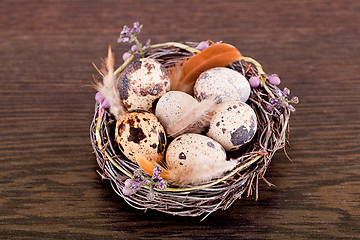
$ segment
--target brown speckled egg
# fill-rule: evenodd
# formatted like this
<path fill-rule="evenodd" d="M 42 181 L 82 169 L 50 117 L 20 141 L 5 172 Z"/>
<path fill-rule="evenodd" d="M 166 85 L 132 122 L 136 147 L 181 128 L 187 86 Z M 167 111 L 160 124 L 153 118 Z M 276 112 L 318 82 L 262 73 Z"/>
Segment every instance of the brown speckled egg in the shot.
<path fill-rule="evenodd" d="M 162 96 L 159 100 L 156 106 L 155 114 L 166 130 L 168 125 L 173 122 L 177 120 L 182 116 L 186 109 L 190 108 L 196 104 L 198 104 L 198 101 L 190 95 L 184 92 L 178 91 L 170 91 Z"/>
<path fill-rule="evenodd" d="M 166 154 L 166 158 L 167 168 L 169 169 L 170 181 L 177 184 L 198 184 L 216 177 L 218 177 L 225 172 L 234 168 L 237 162 L 232 160 L 227 162 L 226 153 L 223 147 L 216 141 L 206 136 L 198 134 L 188 133 L 189 134 L 184 134 L 174 139 L 169 145 Z"/>
<path fill-rule="evenodd" d="M 122 102 L 128 111 L 139 109 L 148 111 L 152 111 L 155 107 L 154 104 L 156 100 L 170 90 L 170 81 L 165 68 L 160 63 L 153 59 L 143 58 L 130 63 L 124 70 L 119 79 L 118 88 Z"/>
<path fill-rule="evenodd" d="M 254 136 L 256 132 L 257 128 L 257 120 L 256 115 L 254 111 L 250 106 L 243 102 L 223 102 L 218 105 L 215 110 L 215 114 L 211 117 L 209 129 L 206 135 L 212 138 L 219 142 L 227 151 L 232 151 L 237 150 L 249 142 Z"/>
<path fill-rule="evenodd" d="M 167 141 L 164 129 L 154 114 L 141 110 L 135 110 L 124 115 L 117 121 L 115 133 L 116 140 L 122 153 L 130 160 L 136 163 L 137 156 L 141 156 L 156 162 L 160 162 L 163 160 Z"/>
<path fill-rule="evenodd" d="M 212 68 L 202 73 L 196 81 L 194 88 L 194 96 L 199 102 L 212 96 L 216 96 L 219 100 L 219 102 L 228 101 L 239 101 L 246 102 L 250 95 L 250 86 L 248 81 L 243 75 L 236 71 L 228 68 L 222 67 L 215 67 L 217 68 Z"/>

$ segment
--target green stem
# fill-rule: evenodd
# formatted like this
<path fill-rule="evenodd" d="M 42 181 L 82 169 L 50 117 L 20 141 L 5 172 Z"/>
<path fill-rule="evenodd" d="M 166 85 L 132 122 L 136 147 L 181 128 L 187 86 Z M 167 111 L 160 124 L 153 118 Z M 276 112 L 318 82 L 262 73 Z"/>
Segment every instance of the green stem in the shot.
<path fill-rule="evenodd" d="M 258 74 L 261 75 L 266 74 L 263 70 L 263 69 L 260 63 L 255 60 L 255 59 L 248 57 L 242 57 L 240 60 L 247 62 L 249 62 L 253 64 L 257 69 L 258 70 Z"/>
<path fill-rule="evenodd" d="M 150 48 L 154 48 L 167 47 L 175 47 L 183 49 L 191 53 L 197 53 L 201 52 L 201 51 L 197 49 L 181 43 L 175 42 L 167 42 L 165 43 L 155 44 L 150 46 Z"/>
<path fill-rule="evenodd" d="M 114 75 L 117 76 L 121 73 L 128 64 L 134 59 L 134 55 L 131 55 L 119 68 L 115 70 Z"/>
<path fill-rule="evenodd" d="M 137 38 L 134 39 L 136 45 L 138 49 L 139 54 L 143 57 L 144 57 L 144 52 L 142 44 L 139 42 Z"/>
<path fill-rule="evenodd" d="M 267 80 L 265 76 L 264 75 L 260 75 L 260 78 L 262 82 L 262 85 L 264 88 L 268 93 L 271 97 L 272 98 L 276 98 L 272 91 L 269 89 L 266 83 Z"/>
<path fill-rule="evenodd" d="M 260 63 L 255 60 L 255 59 L 248 57 L 242 57 L 240 60 L 247 62 L 249 62 L 253 64 L 256 68 L 260 77 L 262 84 L 262 85 L 267 92 L 271 97 L 272 98 L 276 98 L 272 91 L 269 89 L 266 83 L 267 80 L 265 76 L 266 74 L 263 69 Z"/>

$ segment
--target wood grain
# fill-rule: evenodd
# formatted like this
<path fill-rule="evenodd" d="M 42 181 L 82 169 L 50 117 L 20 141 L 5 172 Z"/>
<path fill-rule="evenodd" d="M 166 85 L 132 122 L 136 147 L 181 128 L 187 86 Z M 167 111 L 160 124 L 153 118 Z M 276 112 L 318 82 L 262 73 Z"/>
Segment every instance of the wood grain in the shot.
<path fill-rule="evenodd" d="M 0 5 L 0 94 L 2 102 L 0 111 L 0 239 L 9 239 L 235 239 L 360 239 L 360 146 L 360 105 L 359 70 L 360 2 L 355 0 L 251 1 L 170 1 L 160 0 L 137 1 L 53 0 L 49 1 L 1 0 Z M 262 63 L 266 72 L 279 74 L 283 82 L 281 86 L 290 88 L 301 100 L 291 120 L 291 148 L 287 149 L 294 162 L 289 162 L 282 152 L 277 153 L 265 177 L 277 186 L 270 188 L 262 181 L 258 202 L 251 197 L 239 200 L 228 210 L 215 213 L 202 222 L 197 218 L 174 217 L 149 210 L 145 213 L 132 208 L 114 193 L 108 182 L 102 180 L 96 172 L 97 166 L 91 147 L 88 131 L 94 108 L 94 91 L 90 86 L 93 74 L 99 78 L 91 62 L 99 63 L 110 43 L 113 47 L 118 65 L 122 62 L 121 55 L 129 46 L 116 44 L 116 40 L 123 25 L 131 25 L 134 20 L 145 25 L 140 37 L 145 41 L 148 37 L 155 43 L 170 41 L 199 41 L 208 39 L 227 42 L 239 48 L 244 55 L 253 57 Z"/>

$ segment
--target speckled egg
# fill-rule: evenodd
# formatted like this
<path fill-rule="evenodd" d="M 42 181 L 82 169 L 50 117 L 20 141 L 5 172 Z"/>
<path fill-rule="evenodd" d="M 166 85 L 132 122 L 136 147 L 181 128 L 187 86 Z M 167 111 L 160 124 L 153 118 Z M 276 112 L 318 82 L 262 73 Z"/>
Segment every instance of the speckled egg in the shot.
<path fill-rule="evenodd" d="M 188 133 L 189 134 L 184 134 L 174 139 L 169 145 L 166 154 L 166 161 L 170 176 L 170 181 L 179 184 L 197 184 L 211 179 L 220 175 L 224 172 L 232 169 L 236 166 L 236 161 L 226 161 L 226 153 L 223 147 L 216 141 L 206 136 L 198 134 Z"/>
<path fill-rule="evenodd" d="M 141 156 L 156 162 L 160 162 L 163 160 L 167 141 L 164 129 L 154 114 L 141 110 L 135 110 L 124 115 L 117 121 L 115 133 L 116 140 L 122 153 L 130 160 L 136 163 L 137 156 Z"/>
<path fill-rule="evenodd" d="M 193 106 L 199 102 L 190 95 L 184 92 L 178 91 L 171 91 L 168 92 L 160 98 L 156 106 L 155 114 L 166 130 L 169 124 L 176 121 L 182 116 L 186 109 Z"/>
<path fill-rule="evenodd" d="M 120 99 L 128 111 L 139 109 L 143 110 L 150 111 L 155 109 L 155 101 L 170 90 L 170 81 L 165 68 L 160 63 L 153 59 L 145 58 L 140 59 L 130 63 L 119 77 L 118 88 L 120 95 Z"/>
<path fill-rule="evenodd" d="M 226 151 L 232 151 L 237 150 L 249 142 L 254 136 L 256 132 L 257 128 L 257 120 L 256 115 L 253 109 L 248 105 L 246 103 L 237 101 L 238 102 L 225 102 L 221 103 L 216 107 L 215 112 L 210 121 L 210 125 L 208 130 L 207 135 L 220 143 L 224 147 Z"/>
<path fill-rule="evenodd" d="M 232 100 L 246 102 L 250 95 L 250 86 L 247 80 L 243 75 L 236 71 L 228 68 L 222 67 L 217 67 L 208 70 L 202 73 L 196 81 L 194 88 L 194 95 L 196 99 L 200 101 L 207 98 L 211 96 L 216 96 L 219 100 L 219 102 L 228 101 Z"/>

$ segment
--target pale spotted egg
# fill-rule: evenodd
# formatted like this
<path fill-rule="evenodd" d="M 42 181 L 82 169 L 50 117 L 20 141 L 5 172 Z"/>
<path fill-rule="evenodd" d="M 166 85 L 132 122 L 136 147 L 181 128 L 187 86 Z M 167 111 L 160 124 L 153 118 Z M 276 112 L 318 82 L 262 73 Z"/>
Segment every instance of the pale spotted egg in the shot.
<path fill-rule="evenodd" d="M 237 101 L 232 101 L 230 102 L 224 102 L 217 105 L 215 112 L 211 119 L 207 134 L 206 135 L 214 139 L 220 143 L 224 147 L 226 151 L 232 151 L 237 150 L 246 144 L 251 141 L 255 134 L 257 129 L 257 120 L 256 115 L 254 111 L 250 106 L 243 102 Z"/>
<path fill-rule="evenodd" d="M 246 102 L 250 95 L 250 85 L 246 78 L 243 75 L 236 71 L 228 68 L 222 67 L 215 67 L 217 68 L 212 68 L 202 73 L 198 78 L 194 86 L 194 96 L 199 102 L 212 96 L 216 96 L 219 100 L 219 102 L 228 101 L 232 100 Z"/>
<path fill-rule="evenodd" d="M 166 152 L 166 163 L 170 173 L 170 180 L 179 184 L 198 184 L 202 182 L 207 181 L 219 176 L 225 172 L 234 168 L 237 163 L 235 160 L 226 160 L 226 153 L 223 147 L 216 141 L 206 136 L 192 133 L 188 133 L 179 136 L 170 143 Z"/>
<path fill-rule="evenodd" d="M 156 106 L 155 114 L 166 130 L 170 123 L 172 123 L 179 119 L 188 108 L 190 108 L 196 104 L 198 104 L 198 101 L 190 95 L 184 92 L 178 91 L 170 91 L 162 96 L 159 100 Z"/>

